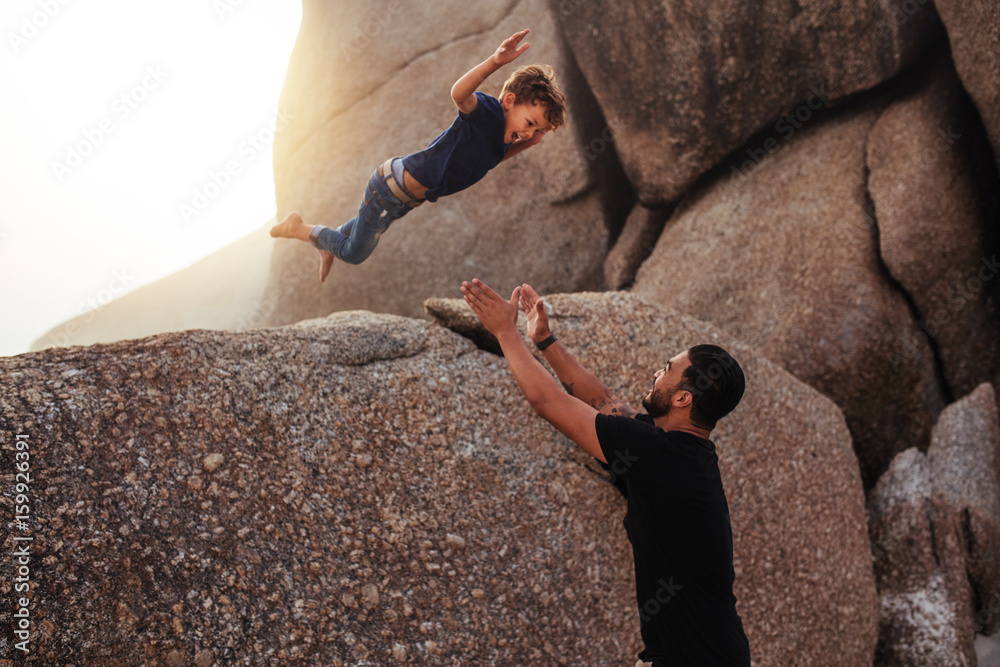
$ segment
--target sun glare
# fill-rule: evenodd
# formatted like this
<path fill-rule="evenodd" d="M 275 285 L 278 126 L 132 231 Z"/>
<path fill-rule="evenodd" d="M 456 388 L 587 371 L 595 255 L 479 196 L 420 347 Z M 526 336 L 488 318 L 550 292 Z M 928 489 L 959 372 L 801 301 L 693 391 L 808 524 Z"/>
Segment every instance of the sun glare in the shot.
<path fill-rule="evenodd" d="M 142 3 L 126 0 L 15 0 L 0 6 L 0 96 L 0 183 L 0 296 L 5 315 L 19 323 L 0 332 L 0 356 L 20 353 L 49 328 L 96 306 L 95 295 L 119 295 L 170 274 L 264 225 L 275 212 L 271 151 L 275 128 L 283 119 L 277 100 L 301 18 L 301 6 L 295 2 L 267 3 L 238 0 L 177 0 L 167 3 Z"/>

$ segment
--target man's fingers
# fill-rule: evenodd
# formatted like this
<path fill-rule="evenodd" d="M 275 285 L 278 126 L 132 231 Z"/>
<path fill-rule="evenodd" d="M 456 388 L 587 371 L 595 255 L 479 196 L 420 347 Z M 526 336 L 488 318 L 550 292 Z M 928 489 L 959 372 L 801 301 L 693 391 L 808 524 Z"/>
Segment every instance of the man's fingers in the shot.
<path fill-rule="evenodd" d="M 479 304 L 482 297 L 481 292 L 477 287 L 468 282 L 463 282 L 461 288 L 465 301 L 475 310 L 478 304 Z"/>
<path fill-rule="evenodd" d="M 471 284 L 467 281 L 463 283 L 461 290 L 465 296 L 465 300 L 473 309 L 478 311 L 486 307 L 491 299 L 500 297 L 487 285 L 481 281 L 474 279 Z"/>
<path fill-rule="evenodd" d="M 479 289 L 486 298 L 501 298 L 491 287 L 479 279 L 477 278 L 472 280 L 472 284 Z"/>
<path fill-rule="evenodd" d="M 511 307 L 516 309 L 520 300 L 521 289 L 520 285 L 513 290 L 509 303 Z"/>

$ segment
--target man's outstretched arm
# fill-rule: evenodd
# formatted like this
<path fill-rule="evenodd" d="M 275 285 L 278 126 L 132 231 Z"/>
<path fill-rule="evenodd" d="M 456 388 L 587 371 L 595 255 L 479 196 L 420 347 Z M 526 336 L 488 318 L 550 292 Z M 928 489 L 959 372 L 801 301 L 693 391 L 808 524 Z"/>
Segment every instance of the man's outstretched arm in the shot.
<path fill-rule="evenodd" d="M 557 340 L 541 353 L 555 372 L 568 393 L 604 414 L 633 417 L 640 413 L 621 400 L 597 377 L 581 365 Z M 552 335 L 543 301 L 529 284 L 521 287 L 520 303 L 528 318 L 528 335 L 536 344 L 545 340 Z"/>
<path fill-rule="evenodd" d="M 484 325 L 498 340 L 515 380 L 534 411 L 587 452 L 602 462 L 606 462 L 597 435 L 595 422 L 597 410 L 565 393 L 557 381 L 531 353 L 525 344 L 517 328 L 518 303 L 522 287 L 516 288 L 509 302 L 505 300 L 483 282 L 477 279 L 470 282 L 464 282 L 461 288 L 465 299 Z"/>

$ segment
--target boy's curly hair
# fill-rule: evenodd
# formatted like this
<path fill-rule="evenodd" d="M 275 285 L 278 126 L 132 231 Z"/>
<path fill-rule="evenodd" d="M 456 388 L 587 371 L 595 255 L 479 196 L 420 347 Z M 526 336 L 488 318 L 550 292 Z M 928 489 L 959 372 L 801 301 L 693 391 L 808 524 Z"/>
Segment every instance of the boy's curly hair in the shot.
<path fill-rule="evenodd" d="M 531 65 L 517 70 L 505 82 L 500 95 L 501 100 L 508 92 L 515 94 L 515 104 L 536 103 L 543 104 L 546 108 L 545 117 L 554 130 L 565 123 L 565 98 L 555 81 L 555 72 L 550 66 Z"/>

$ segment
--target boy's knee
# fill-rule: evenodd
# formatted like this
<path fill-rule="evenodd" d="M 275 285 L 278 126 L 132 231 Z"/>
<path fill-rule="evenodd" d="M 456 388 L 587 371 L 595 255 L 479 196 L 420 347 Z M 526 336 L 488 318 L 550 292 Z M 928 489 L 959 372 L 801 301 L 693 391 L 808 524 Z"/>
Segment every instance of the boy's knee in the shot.
<path fill-rule="evenodd" d="M 338 254 L 338 258 L 348 264 L 357 265 L 365 261 L 371 254 L 374 248 L 347 248 L 342 252 Z"/>
<path fill-rule="evenodd" d="M 356 253 L 346 253 L 337 257 L 347 264 L 353 265 L 357 265 L 363 262 L 369 256 L 366 254 L 362 256 Z"/>

